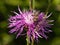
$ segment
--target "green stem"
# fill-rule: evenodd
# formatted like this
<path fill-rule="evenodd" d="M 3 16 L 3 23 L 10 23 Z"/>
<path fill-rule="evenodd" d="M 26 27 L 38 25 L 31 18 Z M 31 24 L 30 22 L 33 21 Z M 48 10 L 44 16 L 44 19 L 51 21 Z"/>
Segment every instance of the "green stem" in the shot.
<path fill-rule="evenodd" d="M 32 36 L 32 41 L 31 45 L 34 45 L 34 38 Z"/>
<path fill-rule="evenodd" d="M 28 36 L 27 34 L 26 42 L 27 40 L 27 45 L 30 45 L 30 41 Z"/>
<path fill-rule="evenodd" d="M 51 0 L 48 0 L 48 4 L 49 3 L 47 8 L 46 11 L 46 16 L 48 13 L 48 11 L 51 5 Z"/>
<path fill-rule="evenodd" d="M 29 0 L 29 4 L 30 10 L 34 10 L 35 6 L 35 0 Z"/>
<path fill-rule="evenodd" d="M 35 0 L 33 0 L 33 9 L 35 9 Z"/>

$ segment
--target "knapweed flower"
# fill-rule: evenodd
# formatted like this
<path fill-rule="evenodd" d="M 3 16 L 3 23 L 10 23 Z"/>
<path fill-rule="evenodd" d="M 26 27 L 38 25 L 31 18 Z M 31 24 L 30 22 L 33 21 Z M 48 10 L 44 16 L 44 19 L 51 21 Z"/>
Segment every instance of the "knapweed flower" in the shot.
<path fill-rule="evenodd" d="M 35 12 L 28 10 L 30 11 L 21 11 L 19 7 L 18 6 L 19 13 L 14 12 L 15 16 L 10 16 L 9 20 L 8 18 L 9 22 L 9 26 L 7 27 L 12 28 L 9 32 L 12 33 L 16 33 L 18 35 L 16 37 L 26 34 L 24 35 L 28 35 L 29 40 L 32 40 L 32 38 L 36 39 L 37 41 L 38 37 L 42 38 L 46 38 L 47 40 L 47 35 L 45 34 L 53 31 L 49 30 L 49 28 L 50 28 L 52 24 L 49 23 L 54 21 L 53 20 L 49 20 L 46 18 L 50 17 L 51 14 L 47 15 L 49 16 L 46 15 L 42 12 L 39 13 L 38 11 L 33 11 Z M 24 32 L 25 31 L 27 32 Z"/>

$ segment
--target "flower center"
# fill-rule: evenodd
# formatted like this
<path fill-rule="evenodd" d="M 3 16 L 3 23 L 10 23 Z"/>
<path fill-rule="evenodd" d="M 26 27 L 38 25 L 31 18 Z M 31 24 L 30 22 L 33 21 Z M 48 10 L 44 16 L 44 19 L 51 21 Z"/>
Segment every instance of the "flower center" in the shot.
<path fill-rule="evenodd" d="M 29 14 L 24 17 L 25 18 L 25 22 L 28 24 L 33 24 L 33 18 L 32 14 Z"/>

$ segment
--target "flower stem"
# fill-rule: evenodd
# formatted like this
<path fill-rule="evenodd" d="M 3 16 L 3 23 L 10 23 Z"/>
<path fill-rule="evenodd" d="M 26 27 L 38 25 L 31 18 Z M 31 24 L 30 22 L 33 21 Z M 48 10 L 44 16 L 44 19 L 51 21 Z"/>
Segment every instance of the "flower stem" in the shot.
<path fill-rule="evenodd" d="M 30 10 L 34 10 L 35 6 L 35 0 L 29 0 L 29 4 Z"/>
<path fill-rule="evenodd" d="M 30 45 L 30 41 L 28 36 L 27 34 L 26 42 L 27 40 L 27 45 Z"/>
<path fill-rule="evenodd" d="M 34 45 L 34 38 L 32 36 L 32 41 L 31 45 Z"/>
<path fill-rule="evenodd" d="M 48 11 L 51 5 L 51 0 L 48 0 L 48 4 L 49 3 L 47 8 L 45 12 L 46 12 L 46 16 L 48 13 Z"/>

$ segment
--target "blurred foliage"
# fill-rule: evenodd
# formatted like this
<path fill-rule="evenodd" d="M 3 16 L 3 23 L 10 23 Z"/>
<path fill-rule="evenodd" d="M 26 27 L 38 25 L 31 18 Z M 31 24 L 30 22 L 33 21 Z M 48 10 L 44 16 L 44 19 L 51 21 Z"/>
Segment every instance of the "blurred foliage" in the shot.
<path fill-rule="evenodd" d="M 9 30 L 7 26 L 8 26 L 8 19 L 10 15 L 12 15 L 14 14 L 10 12 L 13 11 L 19 12 L 17 11 L 18 9 L 17 10 L 18 4 L 20 6 L 21 10 L 25 9 L 29 9 L 29 0 L 0 0 L 0 45 L 26 45 L 26 42 L 25 37 L 20 37 L 17 39 L 15 39 L 15 35 L 9 33 Z M 49 13 L 52 12 L 53 12 L 52 17 L 51 15 L 50 19 L 56 20 L 53 22 L 54 24 L 51 29 L 53 31 L 50 35 L 49 33 L 49 38 L 47 40 L 43 39 L 39 39 L 40 42 L 39 42 L 34 45 L 38 44 L 39 45 L 60 45 L 60 0 L 51 0 L 50 4 L 51 2 L 51 5 L 48 11 Z M 49 3 L 48 1 L 50 0 L 35 0 L 35 6 L 36 10 L 39 10 L 44 12 L 44 10 L 45 12 L 48 7 Z"/>
<path fill-rule="evenodd" d="M 51 44 L 52 45 L 60 45 L 60 37 L 55 37 L 57 38 L 54 38 Z"/>

